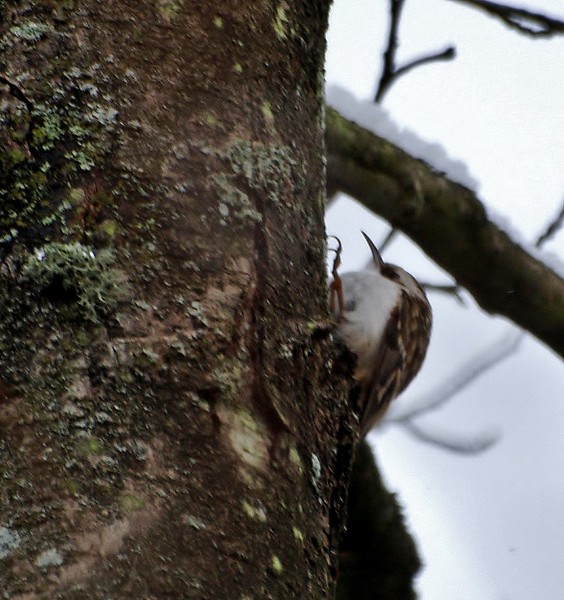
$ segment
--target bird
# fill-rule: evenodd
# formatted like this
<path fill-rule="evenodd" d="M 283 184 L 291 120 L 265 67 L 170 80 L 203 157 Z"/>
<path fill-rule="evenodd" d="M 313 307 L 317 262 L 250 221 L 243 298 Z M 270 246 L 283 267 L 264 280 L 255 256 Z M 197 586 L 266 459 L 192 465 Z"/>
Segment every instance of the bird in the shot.
<path fill-rule="evenodd" d="M 420 370 L 429 344 L 432 322 L 432 310 L 424 290 L 414 277 L 397 265 L 384 262 L 376 246 L 365 233 L 361 231 L 371 251 L 373 260 L 370 268 L 338 275 L 342 246 L 339 239 L 332 271 L 333 279 L 330 285 L 329 308 L 337 322 L 336 333 L 357 358 L 354 376 L 360 385 L 360 434 L 362 438 L 382 419 L 390 404 L 409 384 Z"/>

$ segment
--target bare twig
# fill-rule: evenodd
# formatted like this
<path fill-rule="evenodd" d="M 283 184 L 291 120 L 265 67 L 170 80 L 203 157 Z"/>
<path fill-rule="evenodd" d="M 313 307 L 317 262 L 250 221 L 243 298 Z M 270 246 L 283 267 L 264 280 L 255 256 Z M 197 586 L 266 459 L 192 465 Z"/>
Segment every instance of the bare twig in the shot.
<path fill-rule="evenodd" d="M 380 102 L 389 87 L 392 83 L 394 77 L 395 67 L 395 61 L 398 43 L 398 35 L 399 21 L 405 0 L 390 0 L 390 28 L 388 36 L 388 41 L 386 49 L 384 53 L 383 67 L 382 72 L 375 97 L 375 102 Z"/>
<path fill-rule="evenodd" d="M 417 67 L 434 62 L 450 60 L 454 59 L 456 56 L 456 50 L 454 46 L 449 46 L 443 50 L 423 56 L 397 69 L 394 74 L 394 78 L 396 79 Z"/>
<path fill-rule="evenodd" d="M 539 13 L 516 7 L 485 0 L 449 0 L 452 1 L 461 2 L 482 10 L 491 15 L 500 19 L 511 28 L 531 37 L 548 37 L 564 33 L 564 21 Z"/>
<path fill-rule="evenodd" d="M 396 236 L 398 232 L 398 230 L 392 227 L 386 236 L 380 244 L 379 247 L 380 252 L 383 253 L 386 248 L 393 240 Z"/>
<path fill-rule="evenodd" d="M 561 229 L 564 224 L 564 202 L 559 212 L 556 216 L 547 226 L 545 230 L 538 238 L 535 243 L 535 247 L 539 248 L 547 241 L 554 237 L 557 232 Z"/>
<path fill-rule="evenodd" d="M 452 452 L 463 454 L 477 454 L 486 450 L 496 443 L 501 437 L 500 432 L 489 432 L 485 431 L 481 433 L 468 436 L 464 436 L 459 433 L 456 434 L 441 432 L 435 429 L 431 431 L 428 427 L 423 427 L 409 420 L 400 423 L 412 436 L 419 440 Z"/>
<path fill-rule="evenodd" d="M 455 57 L 455 48 L 450 46 L 441 51 L 420 57 L 415 59 L 401 67 L 396 67 L 396 56 L 398 45 L 398 32 L 401 15 L 405 0 L 390 0 L 390 27 L 387 45 L 384 55 L 382 73 L 379 80 L 374 100 L 378 103 L 381 102 L 384 96 L 391 86 L 398 78 L 419 66 L 439 61 L 450 60 Z"/>
<path fill-rule="evenodd" d="M 427 291 L 431 291 L 438 292 L 453 296 L 460 304 L 464 304 L 464 300 L 460 293 L 462 289 L 459 285 L 455 284 L 434 284 L 426 282 L 421 282 L 422 287 Z"/>
<path fill-rule="evenodd" d="M 435 389 L 411 403 L 411 406 L 406 408 L 404 413 L 396 415 L 392 413 L 386 417 L 385 423 L 393 423 L 401 426 L 413 436 L 420 440 L 451 451 L 467 454 L 474 454 L 484 451 L 498 441 L 500 434 L 496 432 L 484 432 L 468 436 L 461 436 L 460 433 L 441 432 L 436 429 L 421 425 L 416 421 L 421 416 L 433 412 L 456 396 L 460 391 L 478 379 L 481 375 L 490 370 L 516 352 L 523 337 L 523 332 L 516 332 L 505 336 L 465 364 L 449 378 L 440 383 Z"/>

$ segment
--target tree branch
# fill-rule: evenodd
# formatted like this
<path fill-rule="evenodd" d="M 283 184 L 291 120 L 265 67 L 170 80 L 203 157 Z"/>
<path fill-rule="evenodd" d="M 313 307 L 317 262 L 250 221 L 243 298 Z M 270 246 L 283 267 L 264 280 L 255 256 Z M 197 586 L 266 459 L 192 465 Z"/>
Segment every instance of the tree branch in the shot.
<path fill-rule="evenodd" d="M 395 60 L 398 43 L 398 31 L 401 14 L 405 0 L 390 0 L 390 27 L 386 49 L 383 56 L 383 62 L 382 73 L 378 84 L 376 93 L 374 98 L 375 102 L 380 102 L 393 81 L 395 70 Z"/>
<path fill-rule="evenodd" d="M 564 202 L 559 212 L 553 220 L 549 223 L 544 232 L 540 235 L 536 241 L 535 246 L 538 248 L 542 247 L 542 245 L 556 235 L 557 232 L 563 227 L 564 223 Z"/>
<path fill-rule="evenodd" d="M 516 353 L 524 337 L 523 331 L 512 328 L 512 330 L 489 346 L 482 347 L 476 355 L 472 357 L 450 374 L 440 381 L 431 389 L 424 394 L 411 399 L 404 409 L 392 409 L 391 414 L 386 415 L 386 422 L 400 424 L 429 414 L 441 408 L 467 387 L 501 363 Z"/>
<path fill-rule="evenodd" d="M 419 57 L 397 69 L 394 74 L 395 78 L 399 78 L 401 76 L 406 74 L 413 69 L 420 66 L 434 62 L 451 60 L 456 57 L 456 50 L 454 46 L 449 46 L 443 50 Z"/>
<path fill-rule="evenodd" d="M 400 77 L 417 67 L 434 62 L 454 59 L 456 54 L 454 46 L 450 46 L 441 51 L 437 52 L 417 58 L 399 68 L 396 67 L 396 56 L 398 44 L 398 32 L 401 15 L 405 0 L 390 0 L 390 27 L 387 46 L 383 58 L 383 64 L 382 73 L 379 80 L 374 100 L 377 104 L 381 101 L 393 83 Z"/>
<path fill-rule="evenodd" d="M 456 284 L 434 284 L 426 282 L 420 282 L 423 288 L 427 291 L 435 292 L 439 292 L 450 296 L 454 298 L 459 304 L 464 305 L 464 300 L 460 294 L 461 288 Z"/>
<path fill-rule="evenodd" d="M 482 308 L 491 313 L 504 315 L 545 343 L 564 358 L 564 281 L 546 265 L 533 257 L 488 219 L 485 208 L 472 191 L 437 174 L 425 163 L 412 157 L 389 142 L 347 120 L 332 108 L 328 108 L 326 139 L 328 154 L 328 176 L 332 185 L 355 197 L 369 209 L 385 218 L 419 244 L 430 257 L 452 275 L 456 281 L 470 291 Z"/>
<path fill-rule="evenodd" d="M 478 354 L 467 362 L 425 394 L 410 401 L 408 406 L 398 411 L 393 409 L 386 416 L 385 423 L 389 424 L 393 423 L 402 426 L 409 434 L 422 441 L 450 451 L 467 454 L 477 454 L 489 448 L 499 440 L 500 436 L 497 432 L 483 431 L 477 434 L 463 434 L 440 430 L 433 426 L 419 422 L 420 417 L 432 413 L 454 399 L 457 394 L 480 377 L 514 354 L 518 349 L 524 337 L 523 331 L 515 330 L 504 336 L 490 346 L 481 349 Z"/>
<path fill-rule="evenodd" d="M 477 434 L 468 435 L 454 434 L 453 433 L 430 429 L 410 420 L 406 420 L 400 423 L 407 432 L 416 439 L 423 442 L 448 451 L 467 455 L 471 454 L 475 455 L 483 452 L 499 441 L 500 435 L 496 432 L 485 431 Z"/>
<path fill-rule="evenodd" d="M 549 37 L 564 33 L 564 21 L 549 17 L 543 14 L 516 7 L 485 0 L 449 0 L 468 4 L 473 7 L 484 11 L 490 15 L 500 19 L 511 28 L 531 37 Z"/>

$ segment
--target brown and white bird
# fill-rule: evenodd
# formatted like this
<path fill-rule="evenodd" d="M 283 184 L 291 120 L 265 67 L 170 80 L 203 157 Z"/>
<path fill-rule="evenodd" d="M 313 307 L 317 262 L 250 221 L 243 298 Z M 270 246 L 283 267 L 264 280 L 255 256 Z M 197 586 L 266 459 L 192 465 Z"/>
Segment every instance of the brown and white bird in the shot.
<path fill-rule="evenodd" d="M 418 372 L 424 359 L 429 342 L 432 319 L 431 308 L 423 289 L 411 275 L 401 268 L 383 261 L 376 247 L 367 235 L 363 233 L 373 255 L 374 268 L 339 275 L 337 271 L 340 263 L 341 246 L 340 241 L 333 267 L 333 280 L 330 285 L 330 308 L 338 322 L 338 333 L 348 347 L 357 357 L 355 377 L 361 384 L 361 411 L 360 424 L 362 438 L 382 418 L 391 401 L 405 389 Z"/>

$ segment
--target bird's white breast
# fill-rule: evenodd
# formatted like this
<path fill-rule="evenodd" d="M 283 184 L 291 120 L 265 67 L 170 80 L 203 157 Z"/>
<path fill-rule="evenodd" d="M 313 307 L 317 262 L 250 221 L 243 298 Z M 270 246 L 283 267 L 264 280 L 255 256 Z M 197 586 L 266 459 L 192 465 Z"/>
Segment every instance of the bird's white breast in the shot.
<path fill-rule="evenodd" d="M 383 333 L 393 308 L 397 304 L 400 291 L 400 285 L 382 276 L 378 271 L 366 271 L 344 273 L 341 277 L 343 289 L 344 303 L 344 309 L 338 331 L 350 350 L 356 354 L 358 358 L 357 372 L 356 376 L 360 379 L 372 370 L 374 356 L 380 344 Z"/>

